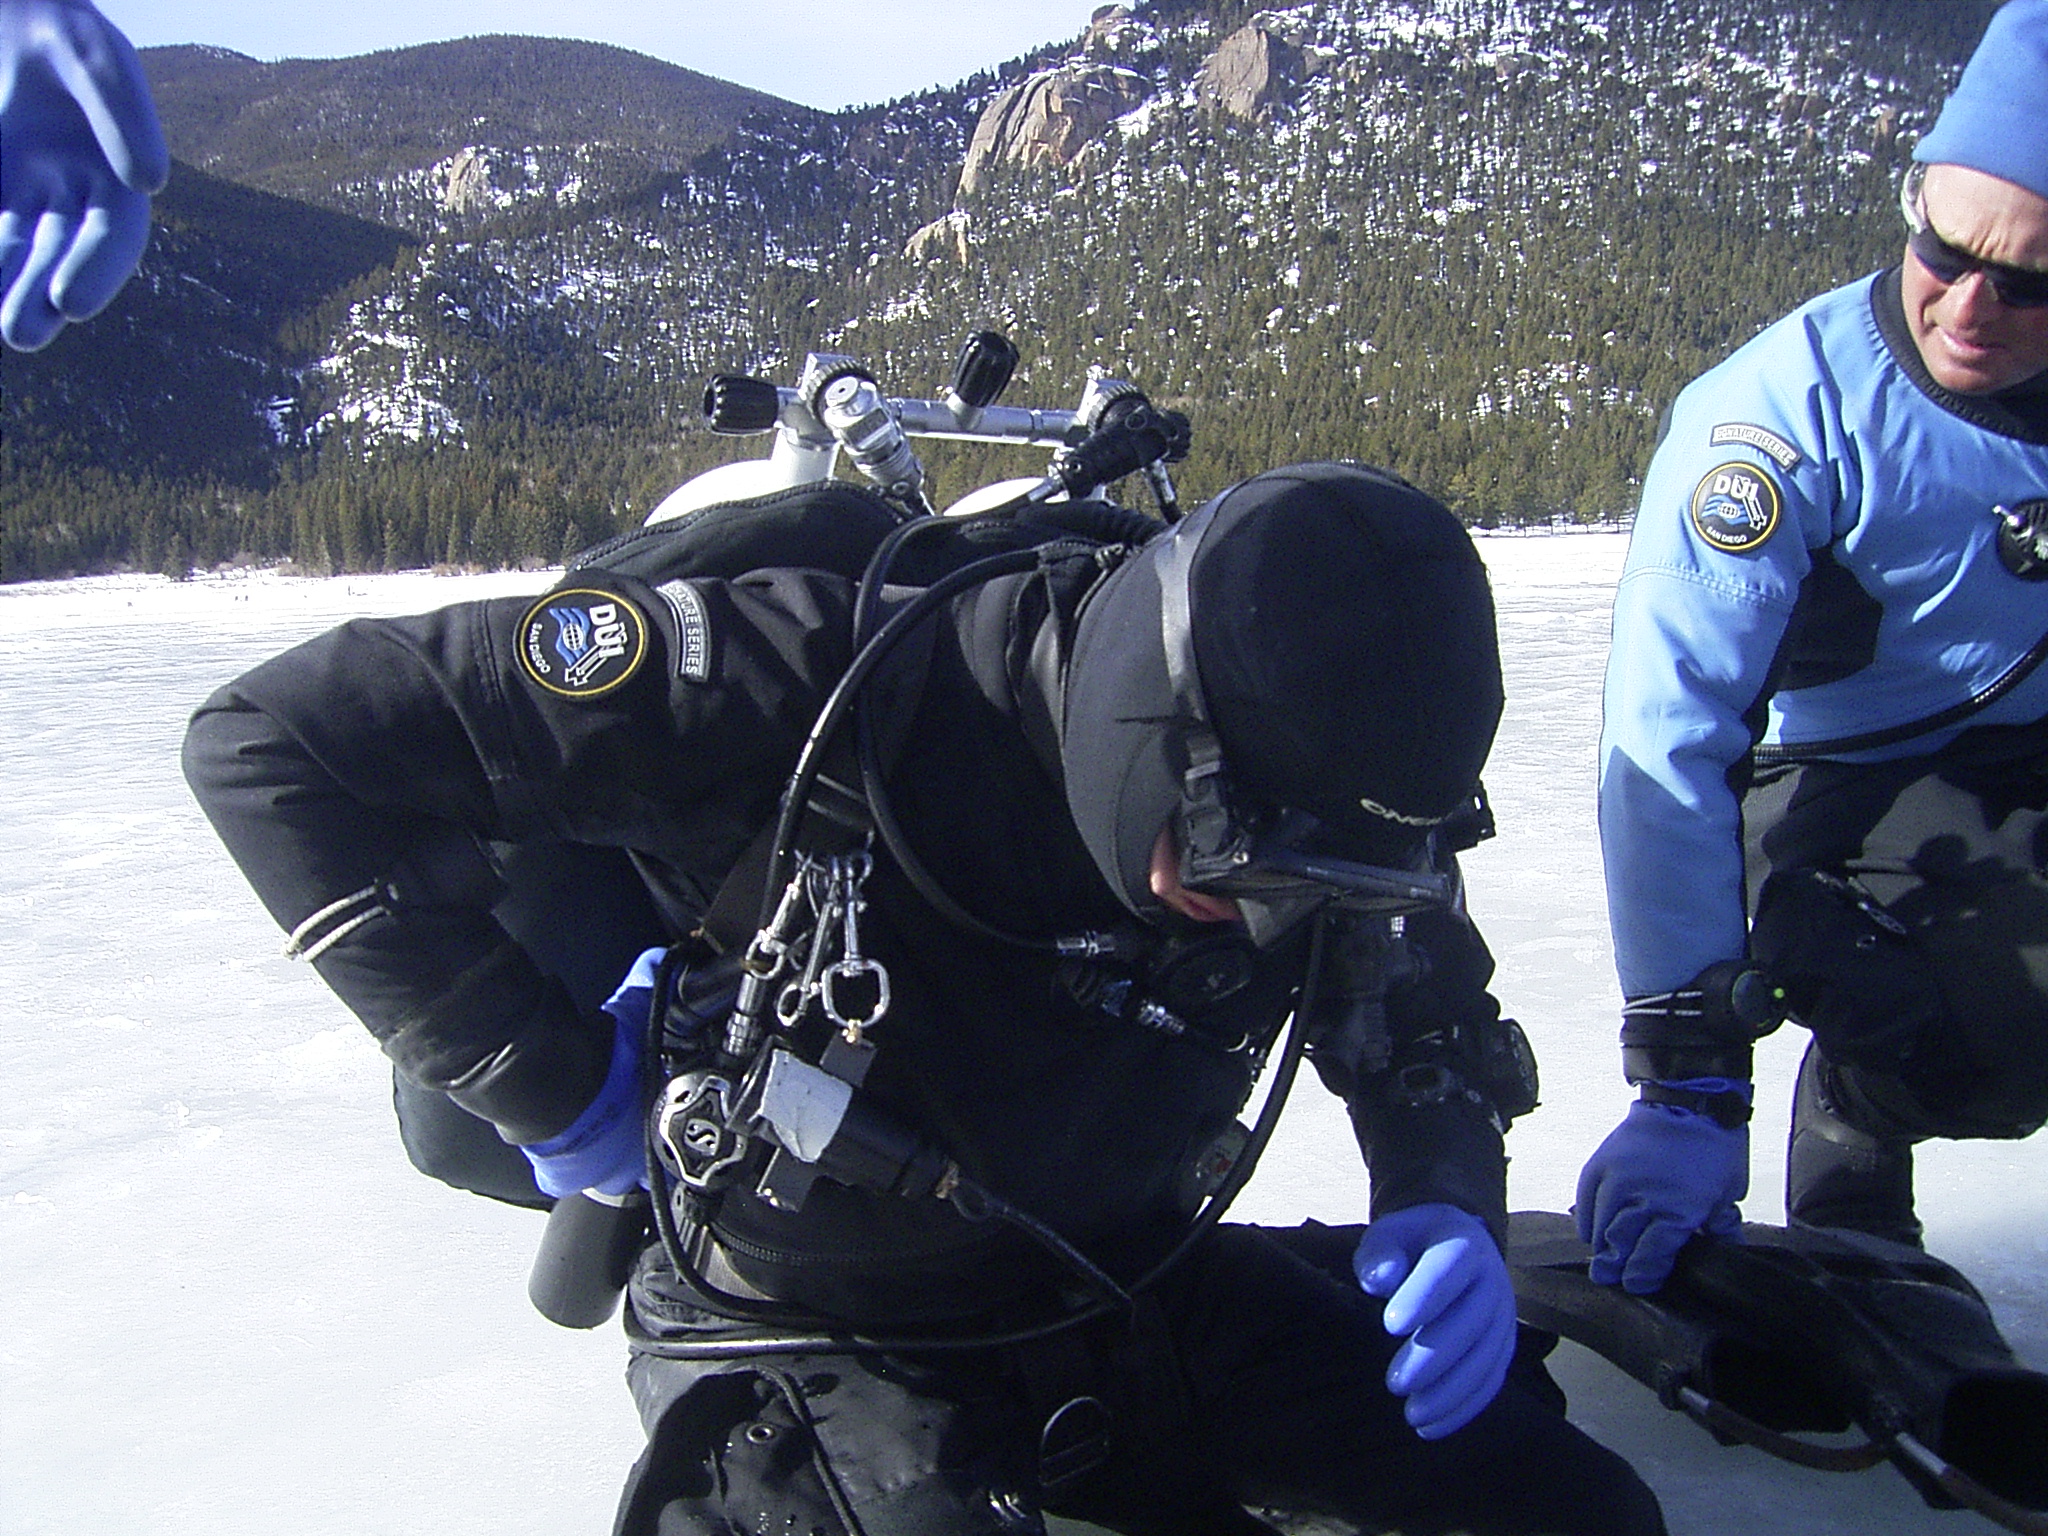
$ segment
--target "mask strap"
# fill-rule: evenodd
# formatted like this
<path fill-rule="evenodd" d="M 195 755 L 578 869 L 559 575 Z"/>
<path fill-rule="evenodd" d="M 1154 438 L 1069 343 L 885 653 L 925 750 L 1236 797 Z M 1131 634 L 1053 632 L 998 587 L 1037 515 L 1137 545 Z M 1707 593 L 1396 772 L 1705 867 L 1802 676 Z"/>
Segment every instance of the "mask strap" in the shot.
<path fill-rule="evenodd" d="M 1191 614 L 1191 572 L 1193 560 L 1205 532 L 1213 520 L 1214 502 L 1159 543 L 1153 555 L 1161 592 L 1161 623 L 1163 647 L 1169 679 L 1182 713 L 1205 730 L 1211 726 L 1194 653 Z"/>
<path fill-rule="evenodd" d="M 1225 497 L 1218 497 L 1160 541 L 1152 553 L 1161 594 L 1161 631 L 1165 663 L 1180 717 L 1185 721 L 1183 744 L 1187 757 L 1178 818 L 1185 879 L 1212 878 L 1243 862 L 1239 855 L 1245 839 L 1230 813 L 1221 747 L 1206 706 L 1194 650 L 1191 611 L 1191 571 L 1196 552 Z"/>

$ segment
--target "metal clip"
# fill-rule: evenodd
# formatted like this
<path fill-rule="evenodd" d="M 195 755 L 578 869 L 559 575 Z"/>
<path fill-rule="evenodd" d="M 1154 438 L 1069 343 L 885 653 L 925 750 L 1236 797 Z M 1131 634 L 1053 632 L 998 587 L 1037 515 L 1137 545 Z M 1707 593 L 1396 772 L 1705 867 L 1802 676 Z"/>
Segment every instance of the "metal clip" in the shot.
<path fill-rule="evenodd" d="M 764 980 L 772 979 L 786 967 L 799 903 L 806 897 L 813 861 L 804 854 L 782 895 L 774 915 L 768 925 L 756 933 L 747 950 L 744 965 L 749 975 Z"/>
<path fill-rule="evenodd" d="M 834 874 L 840 886 L 839 899 L 843 925 L 842 958 L 824 970 L 819 987 L 819 999 L 828 1018 L 841 1029 L 848 1043 L 860 1044 L 863 1032 L 886 1015 L 891 998 L 888 972 L 880 963 L 865 957 L 861 950 L 857 916 L 866 904 L 861 888 L 872 870 L 872 857 L 863 851 L 834 859 Z M 839 986 L 865 976 L 872 976 L 877 990 L 873 1007 L 863 1016 L 849 1017 L 842 1006 Z"/>
<path fill-rule="evenodd" d="M 835 859 L 832 869 L 813 865 L 807 892 L 809 903 L 815 915 L 811 928 L 805 959 L 799 975 L 784 987 L 777 999 L 775 1009 L 778 1020 L 786 1031 L 795 1027 L 812 1000 L 820 992 L 820 976 L 832 947 L 832 930 L 839 917 L 843 898 Z"/>

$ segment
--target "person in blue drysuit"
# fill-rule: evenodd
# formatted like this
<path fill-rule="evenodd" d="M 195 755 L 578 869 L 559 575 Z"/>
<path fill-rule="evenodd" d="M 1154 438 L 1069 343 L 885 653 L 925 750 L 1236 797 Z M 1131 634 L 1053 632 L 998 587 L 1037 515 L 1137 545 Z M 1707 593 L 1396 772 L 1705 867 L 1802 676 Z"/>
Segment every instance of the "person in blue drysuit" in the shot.
<path fill-rule="evenodd" d="M 17 350 L 32 351 L 47 345 L 68 323 L 88 319 L 106 307 L 134 271 L 148 241 L 151 198 L 168 180 L 169 155 L 135 49 L 87 0 L 0 0 L 0 341 Z"/>
<path fill-rule="evenodd" d="M 1616 601 L 1601 750 L 1600 821 L 1623 1011 L 1623 1068 L 1642 1094 L 1583 1169 L 1576 1212 L 1598 1282 L 1655 1292 L 1693 1233 L 1733 1234 L 1747 1183 L 1752 1040 L 1787 1013 L 1812 1032 L 1797 1088 L 1787 1183 L 1790 1221 L 1918 1244 L 1910 1148 L 1927 1137 L 2022 1137 L 2048 1122 L 2048 667 L 2048 417 L 2048 0 L 2010 0 L 1996 15 L 1905 178 L 1901 200 L 1910 236 L 1900 265 L 1807 302 L 1681 392 L 1651 465 Z"/>

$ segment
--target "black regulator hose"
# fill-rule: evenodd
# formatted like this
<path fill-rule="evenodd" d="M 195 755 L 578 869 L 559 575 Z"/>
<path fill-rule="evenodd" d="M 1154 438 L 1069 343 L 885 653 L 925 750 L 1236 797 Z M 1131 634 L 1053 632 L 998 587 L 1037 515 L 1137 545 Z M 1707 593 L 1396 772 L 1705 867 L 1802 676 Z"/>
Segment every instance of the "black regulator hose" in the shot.
<path fill-rule="evenodd" d="M 823 765 L 825 749 L 878 665 L 915 627 L 964 589 L 1034 568 L 1042 556 L 1036 547 L 997 554 L 954 571 L 925 589 L 892 616 L 857 652 L 827 699 L 805 741 L 780 806 L 769 864 L 764 879 L 758 929 L 771 926 L 792 863 L 796 832 Z"/>
<path fill-rule="evenodd" d="M 856 746 L 864 796 L 875 830 L 908 883 L 926 903 L 953 925 L 993 942 L 1034 953 L 1058 950 L 1059 940 L 1009 931 L 968 910 L 947 891 L 919 857 L 892 809 L 871 719 L 864 714 L 856 717 Z M 864 644 L 889 568 L 901 548 L 923 530 L 980 527 L 1017 520 L 1017 513 L 1032 505 L 1025 495 L 966 519 L 920 518 L 894 529 L 882 542 L 861 579 L 854 610 L 855 644 Z M 1108 503 L 1086 501 L 1054 506 L 1036 505 L 1032 519 L 1062 534 L 1088 539 L 1093 547 L 1142 544 L 1162 530 L 1162 525 L 1143 514 Z M 1057 540 L 1037 546 L 1042 556 L 1069 548 Z"/>

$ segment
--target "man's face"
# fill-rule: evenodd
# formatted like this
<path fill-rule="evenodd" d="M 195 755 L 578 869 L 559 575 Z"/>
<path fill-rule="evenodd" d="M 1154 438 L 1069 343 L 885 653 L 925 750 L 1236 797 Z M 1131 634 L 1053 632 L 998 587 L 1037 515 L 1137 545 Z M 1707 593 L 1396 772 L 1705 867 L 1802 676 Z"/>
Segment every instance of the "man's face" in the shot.
<path fill-rule="evenodd" d="M 1908 251 L 1903 263 L 1902 292 L 1908 326 L 1928 372 L 1943 387 L 1963 395 L 1986 394 L 2024 381 L 2048 368 L 2048 308 L 2015 308 L 2000 301 L 1983 272 L 1969 272 L 1946 284 Z M 1928 225 L 1949 245 L 1985 261 L 2048 272 L 2048 199 L 2007 181 L 1962 166 L 1936 164 L 1925 172 L 1921 203 Z"/>

